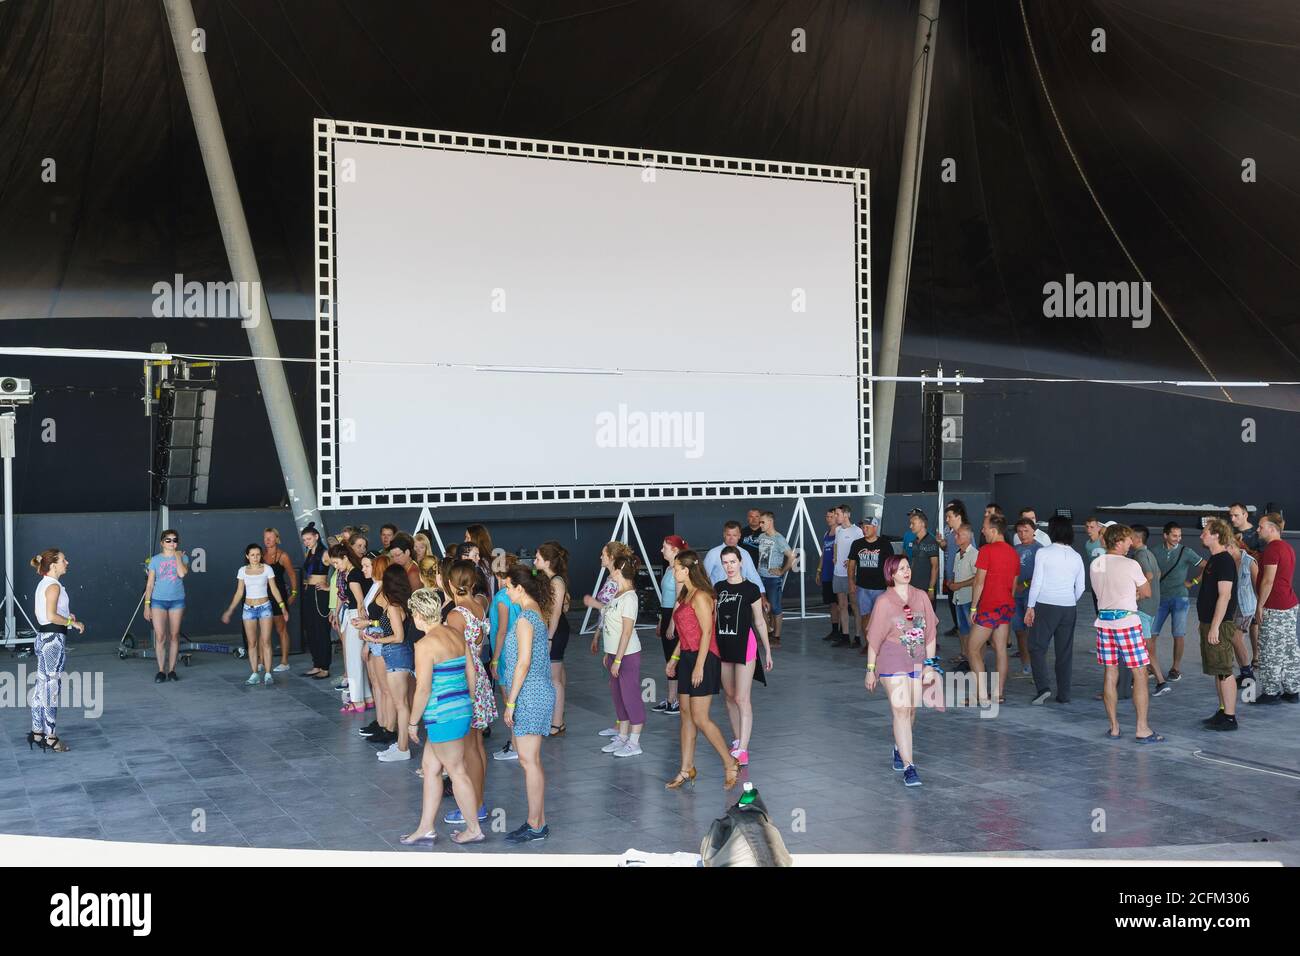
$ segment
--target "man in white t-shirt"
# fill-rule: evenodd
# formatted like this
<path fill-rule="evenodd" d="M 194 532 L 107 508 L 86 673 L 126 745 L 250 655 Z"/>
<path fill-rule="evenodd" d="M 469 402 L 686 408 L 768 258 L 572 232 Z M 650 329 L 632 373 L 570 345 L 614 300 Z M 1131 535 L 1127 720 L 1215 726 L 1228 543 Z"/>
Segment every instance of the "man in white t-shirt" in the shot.
<path fill-rule="evenodd" d="M 851 520 L 851 507 L 847 504 L 841 504 L 836 508 L 837 526 L 835 531 L 834 566 L 832 589 L 836 599 L 835 613 L 841 625 L 841 635 L 832 646 L 860 646 L 860 636 L 853 633 L 851 622 L 857 618 L 856 595 L 851 594 L 853 588 L 848 573 L 848 558 L 850 548 L 853 542 L 864 537 L 863 532 Z M 850 599 L 853 605 L 853 613 L 850 617 Z"/>

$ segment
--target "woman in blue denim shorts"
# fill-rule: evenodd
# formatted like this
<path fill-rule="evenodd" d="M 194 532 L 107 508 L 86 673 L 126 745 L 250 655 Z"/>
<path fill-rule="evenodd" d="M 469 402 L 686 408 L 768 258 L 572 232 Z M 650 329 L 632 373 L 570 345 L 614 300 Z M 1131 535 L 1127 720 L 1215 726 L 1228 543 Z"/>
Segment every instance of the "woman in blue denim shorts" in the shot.
<path fill-rule="evenodd" d="M 156 683 L 179 680 L 175 668 L 178 651 L 181 622 L 185 606 L 185 591 L 183 581 L 188 572 L 188 557 L 178 548 L 179 536 L 175 529 L 166 529 L 161 534 L 162 551 L 149 559 L 146 587 L 143 603 L 143 618 L 153 627 L 158 671 L 154 678 Z"/>
<path fill-rule="evenodd" d="M 248 646 L 251 677 L 245 682 L 249 685 L 260 683 L 268 686 L 274 683 L 272 674 L 273 662 L 271 646 L 272 618 L 272 599 L 283 609 L 286 604 L 275 583 L 273 570 L 262 561 L 263 552 L 260 544 L 250 544 L 244 549 L 248 564 L 237 571 L 237 587 L 229 607 L 222 616 L 221 621 L 228 624 L 236 607 L 243 601 L 242 622 Z"/>
<path fill-rule="evenodd" d="M 377 755 L 382 763 L 410 760 L 409 740 L 410 705 L 414 667 L 414 642 L 422 636 L 415 626 L 408 609 L 411 592 L 409 579 L 403 567 L 391 564 L 384 570 L 376 601 L 389 625 L 375 634 L 375 626 L 381 626 L 381 620 L 369 620 L 366 641 L 381 645 L 386 677 L 385 694 L 395 712 L 397 739 Z"/>

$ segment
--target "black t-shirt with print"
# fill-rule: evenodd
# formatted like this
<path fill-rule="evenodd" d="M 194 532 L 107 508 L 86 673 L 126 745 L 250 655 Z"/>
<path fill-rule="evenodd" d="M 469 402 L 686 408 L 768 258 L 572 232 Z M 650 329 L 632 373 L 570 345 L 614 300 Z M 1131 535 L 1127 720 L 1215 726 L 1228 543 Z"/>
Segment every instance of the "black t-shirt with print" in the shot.
<path fill-rule="evenodd" d="M 883 562 L 889 555 L 893 554 L 892 539 L 885 535 L 878 535 L 874 541 L 868 542 L 864 537 L 854 541 L 849 550 L 848 560 L 857 563 L 856 586 L 869 590 L 884 590 L 887 586 L 883 571 Z"/>
<path fill-rule="evenodd" d="M 730 663 L 744 663 L 750 631 L 753 627 L 753 614 L 752 605 L 761 598 L 759 588 L 749 580 L 733 585 L 725 580 L 715 585 L 716 604 L 716 637 L 722 661 Z"/>

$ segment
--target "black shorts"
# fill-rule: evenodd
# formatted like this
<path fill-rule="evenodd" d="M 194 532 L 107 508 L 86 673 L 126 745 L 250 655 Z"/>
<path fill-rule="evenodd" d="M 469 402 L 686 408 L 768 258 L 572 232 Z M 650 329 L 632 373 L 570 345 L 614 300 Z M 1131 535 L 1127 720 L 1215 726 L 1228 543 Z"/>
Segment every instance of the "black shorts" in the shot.
<path fill-rule="evenodd" d="M 836 596 L 833 589 L 833 580 L 822 582 L 822 597 L 825 604 L 832 605 L 836 604 Z"/>
<path fill-rule="evenodd" d="M 569 640 L 570 628 L 566 618 L 561 614 L 560 623 L 550 643 L 550 654 L 549 658 L 551 662 L 562 662 Z"/>
<path fill-rule="evenodd" d="M 721 692 L 721 660 L 715 655 L 704 650 L 706 658 L 703 670 L 703 679 L 698 687 L 692 685 L 692 677 L 696 664 L 698 652 L 682 651 L 676 669 L 679 695 L 700 696 L 713 696 Z"/>

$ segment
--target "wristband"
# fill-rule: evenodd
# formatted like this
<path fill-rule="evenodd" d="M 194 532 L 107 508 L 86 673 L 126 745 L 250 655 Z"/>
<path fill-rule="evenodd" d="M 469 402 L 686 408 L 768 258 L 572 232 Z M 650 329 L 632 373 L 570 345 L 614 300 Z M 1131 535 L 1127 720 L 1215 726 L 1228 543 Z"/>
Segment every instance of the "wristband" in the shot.
<path fill-rule="evenodd" d="M 145 607 L 150 607 L 151 605 L 151 601 L 147 599 L 144 603 Z"/>
<path fill-rule="evenodd" d="M 671 658 L 670 660 L 673 661 L 680 661 L 680 655 L 674 654 Z"/>
<path fill-rule="evenodd" d="M 295 597 L 299 593 L 297 589 L 293 589 L 291 592 L 291 597 Z"/>
<path fill-rule="evenodd" d="M 622 658 L 620 657 L 616 657 L 613 662 L 613 663 L 617 664 L 621 664 Z"/>
<path fill-rule="evenodd" d="M 865 668 L 870 672 L 875 672 L 877 669 L 877 665 L 874 663 L 868 663 Z"/>
<path fill-rule="evenodd" d="M 507 709 L 511 709 L 511 710 L 515 709 L 515 702 L 511 701 L 507 701 L 506 704 Z"/>

